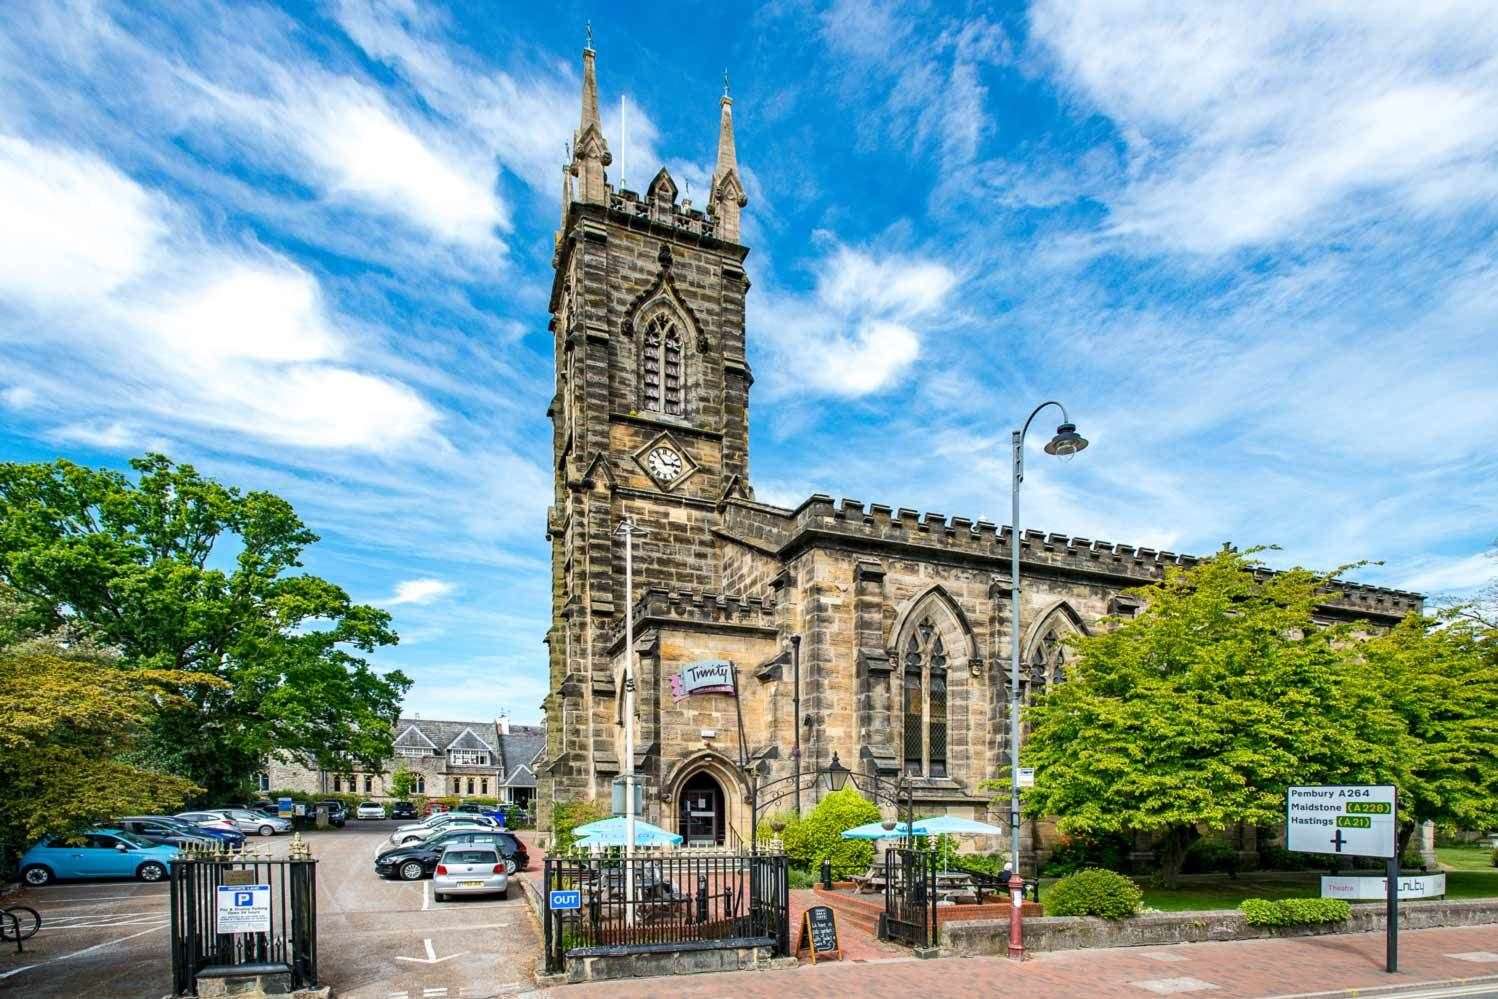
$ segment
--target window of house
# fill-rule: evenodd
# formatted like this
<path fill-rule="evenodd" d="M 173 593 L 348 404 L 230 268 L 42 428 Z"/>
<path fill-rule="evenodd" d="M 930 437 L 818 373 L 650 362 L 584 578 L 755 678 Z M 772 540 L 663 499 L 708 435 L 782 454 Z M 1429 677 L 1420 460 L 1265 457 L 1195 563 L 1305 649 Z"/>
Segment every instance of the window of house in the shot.
<path fill-rule="evenodd" d="M 481 778 L 481 788 L 480 793 L 484 795 L 489 795 L 489 780 L 486 778 Z"/>
<path fill-rule="evenodd" d="M 642 403 L 645 410 L 676 416 L 684 415 L 682 337 L 676 320 L 665 314 L 654 316 L 647 325 L 643 340 L 641 361 Z"/>
<path fill-rule="evenodd" d="M 426 790 L 424 776 L 418 774 L 414 776 L 414 780 L 412 786 L 412 792 L 416 794 L 424 794 Z"/>
<path fill-rule="evenodd" d="M 342 791 L 342 777 L 336 774 L 333 778 L 333 791 L 337 793 Z"/>
<path fill-rule="evenodd" d="M 467 794 L 472 796 L 475 792 L 475 780 L 471 777 L 467 779 Z"/>
<path fill-rule="evenodd" d="M 487 766 L 489 762 L 489 755 L 486 751 L 470 750 L 449 750 L 449 762 L 454 765 L 468 765 Z"/>
<path fill-rule="evenodd" d="M 926 617 L 914 630 L 907 641 L 903 659 L 903 722 L 904 766 L 906 774 L 939 777 L 947 776 L 947 657 L 942 639 L 931 619 Z"/>
<path fill-rule="evenodd" d="M 1032 649 L 1028 665 L 1030 685 L 1029 692 L 1033 695 L 1043 692 L 1047 686 L 1064 682 L 1068 663 L 1068 651 L 1062 630 L 1054 625 L 1047 629 Z"/>
<path fill-rule="evenodd" d="M 459 778 L 452 778 L 452 793 L 455 795 L 461 793 L 461 782 Z"/>
<path fill-rule="evenodd" d="M 373 784 L 374 784 L 372 776 L 366 775 L 364 778 L 364 792 L 368 794 L 373 792 Z"/>
<path fill-rule="evenodd" d="M 429 755 L 429 751 L 422 747 L 396 747 L 396 755 L 407 758 L 422 758 Z"/>
<path fill-rule="evenodd" d="M 264 772 L 257 772 L 256 777 L 257 787 L 260 792 L 267 792 L 270 790 L 270 779 L 268 773 Z"/>

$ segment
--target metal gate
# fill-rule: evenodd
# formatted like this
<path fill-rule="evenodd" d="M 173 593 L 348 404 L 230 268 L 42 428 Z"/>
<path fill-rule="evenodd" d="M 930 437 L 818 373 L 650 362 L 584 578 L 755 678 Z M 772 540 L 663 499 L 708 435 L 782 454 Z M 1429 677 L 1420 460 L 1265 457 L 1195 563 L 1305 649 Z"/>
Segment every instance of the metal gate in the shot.
<path fill-rule="evenodd" d="M 270 860 L 237 854 L 185 853 L 172 863 L 170 888 L 171 944 L 174 995 L 197 996 L 198 977 L 290 973 L 292 990 L 317 986 L 316 900 L 316 861 L 306 857 Z M 243 889 L 259 886 L 269 887 L 268 930 L 262 931 L 219 933 L 217 897 L 221 886 Z"/>
<path fill-rule="evenodd" d="M 927 851 L 900 848 L 888 850 L 885 856 L 885 910 L 881 925 L 884 938 L 914 947 L 930 947 L 938 944 L 936 873 L 935 856 Z"/>

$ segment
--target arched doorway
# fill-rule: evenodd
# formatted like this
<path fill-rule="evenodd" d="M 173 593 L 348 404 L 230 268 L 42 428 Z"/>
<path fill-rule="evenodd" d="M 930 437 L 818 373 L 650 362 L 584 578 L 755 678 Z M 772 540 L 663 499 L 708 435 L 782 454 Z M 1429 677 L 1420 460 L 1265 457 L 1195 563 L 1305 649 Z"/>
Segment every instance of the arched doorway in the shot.
<path fill-rule="evenodd" d="M 686 846 L 720 846 L 724 844 L 726 832 L 725 797 L 721 786 L 711 774 L 704 770 L 691 776 L 683 786 L 678 796 L 678 830 Z"/>

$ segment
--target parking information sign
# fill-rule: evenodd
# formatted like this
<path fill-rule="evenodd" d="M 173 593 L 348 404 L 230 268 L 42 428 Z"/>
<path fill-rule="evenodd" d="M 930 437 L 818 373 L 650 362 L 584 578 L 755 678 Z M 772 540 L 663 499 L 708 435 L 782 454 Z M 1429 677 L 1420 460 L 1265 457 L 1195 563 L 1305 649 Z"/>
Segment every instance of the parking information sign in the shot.
<path fill-rule="evenodd" d="M 271 927 L 271 910 L 270 887 L 267 883 L 248 885 L 218 885 L 216 898 L 217 908 L 216 931 L 221 934 L 234 933 L 270 932 Z"/>
<path fill-rule="evenodd" d="M 581 893 L 577 890 L 551 890 L 549 896 L 549 906 L 550 910 L 578 910 L 581 906 Z"/>
<path fill-rule="evenodd" d="M 1293 786 L 1288 789 L 1287 804 L 1286 846 L 1290 851 L 1391 859 L 1397 855 L 1396 788 L 1390 785 L 1361 785 L 1357 786 Z"/>

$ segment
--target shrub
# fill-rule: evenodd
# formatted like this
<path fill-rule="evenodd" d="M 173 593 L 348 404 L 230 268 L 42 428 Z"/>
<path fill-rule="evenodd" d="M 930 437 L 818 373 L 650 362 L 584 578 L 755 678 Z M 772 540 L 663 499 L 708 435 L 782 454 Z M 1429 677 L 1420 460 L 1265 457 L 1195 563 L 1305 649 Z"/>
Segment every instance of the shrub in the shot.
<path fill-rule="evenodd" d="M 954 869 L 972 873 L 983 874 L 996 877 L 1007 867 L 1009 859 L 1007 854 L 963 854 L 959 853 L 952 858 L 951 865 Z"/>
<path fill-rule="evenodd" d="M 1280 926 L 1307 925 L 1342 922 L 1350 918 L 1351 906 L 1345 900 L 1324 898 L 1290 898 L 1281 900 L 1252 899 L 1244 900 L 1239 907 L 1247 923 L 1256 926 Z"/>
<path fill-rule="evenodd" d="M 1404 851 L 1400 859 L 1401 867 L 1406 870 L 1413 869 L 1423 870 L 1426 866 L 1420 848 L 1412 842 Z"/>
<path fill-rule="evenodd" d="M 1115 872 L 1097 868 L 1088 868 L 1063 878 L 1050 887 L 1045 896 L 1045 908 L 1048 915 L 1096 916 L 1107 919 L 1123 919 L 1135 915 L 1142 906 L 1142 892 L 1132 880 Z"/>
<path fill-rule="evenodd" d="M 1220 840 L 1205 837 L 1195 841 L 1187 848 L 1182 869 L 1183 873 L 1225 873 L 1236 875 L 1240 867 L 1238 852 L 1229 844 Z"/>
<path fill-rule="evenodd" d="M 874 845 L 871 841 L 847 840 L 840 837 L 843 830 L 880 819 L 878 808 L 850 786 L 824 797 L 810 813 L 804 815 L 799 822 L 788 823 L 782 835 L 787 856 L 794 862 L 815 872 L 819 870 L 823 861 L 828 859 L 838 871 L 871 864 L 874 854 Z"/>
<path fill-rule="evenodd" d="M 552 820 L 553 844 L 550 851 L 559 854 L 564 853 L 572 848 L 576 840 L 573 830 L 578 826 L 609 817 L 610 811 L 599 801 L 582 799 L 573 801 L 558 801 L 553 805 Z"/>
<path fill-rule="evenodd" d="M 1129 844 L 1126 838 L 1117 834 L 1102 834 L 1091 836 L 1068 836 L 1061 839 L 1040 871 L 1041 875 L 1047 877 L 1061 877 L 1089 868 L 1101 868 L 1116 871 L 1124 871 L 1129 851 Z"/>

